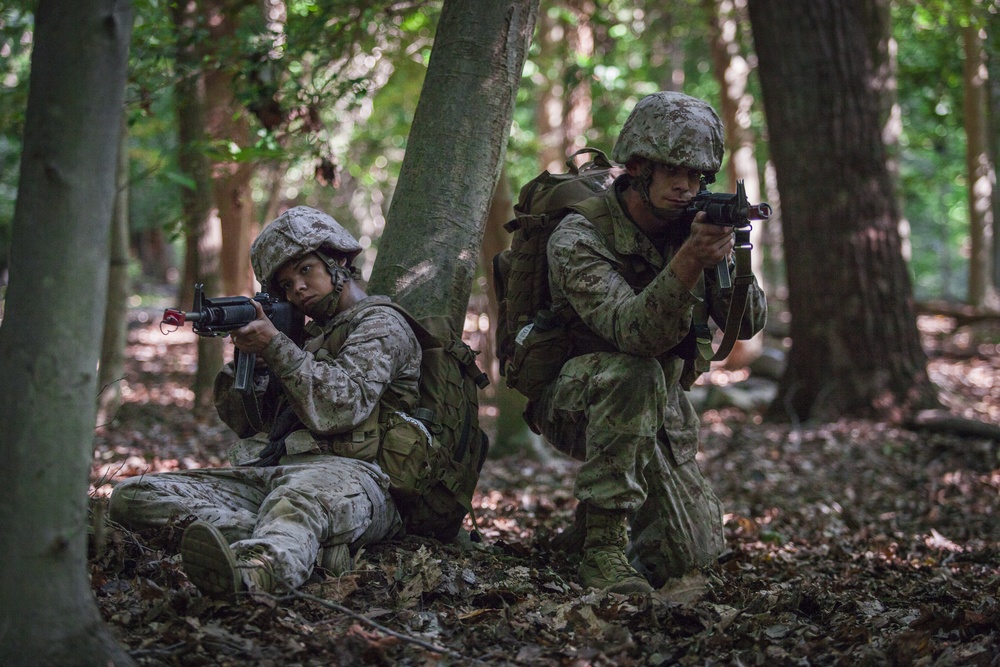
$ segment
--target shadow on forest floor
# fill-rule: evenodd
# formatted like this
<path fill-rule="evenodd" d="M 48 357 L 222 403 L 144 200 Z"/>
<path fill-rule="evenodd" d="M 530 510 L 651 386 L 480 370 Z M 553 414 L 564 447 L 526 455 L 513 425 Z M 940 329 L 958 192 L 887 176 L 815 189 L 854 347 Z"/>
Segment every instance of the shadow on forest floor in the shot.
<path fill-rule="evenodd" d="M 175 555 L 178 530 L 142 537 L 109 525 L 91 562 L 92 584 L 101 612 L 118 638 L 141 665 L 393 665 L 397 664 L 584 665 L 1000 665 L 1000 455 L 996 441 L 905 429 L 882 422 L 856 421 L 791 426 L 762 423 L 755 413 L 727 407 L 704 411 L 700 465 L 726 507 L 726 535 L 731 557 L 717 567 L 668 584 L 651 599 L 587 592 L 575 584 L 574 563 L 547 550 L 547 539 L 572 522 L 574 463 L 558 458 L 544 463 L 515 457 L 488 461 L 474 503 L 485 543 L 469 549 L 414 538 L 373 546 L 359 553 L 353 573 L 337 578 L 314 578 L 295 594 L 226 604 L 201 597 L 188 582 Z M 131 327 L 128 374 L 121 386 L 126 401 L 112 422 L 97 430 L 92 478 L 95 507 L 120 477 L 157 471 L 222 465 L 232 435 L 214 418 L 199 422 L 192 416 L 189 386 L 195 363 L 193 337 L 181 331 L 165 339 L 153 324 Z M 932 376 L 953 414 L 996 423 L 1000 417 L 1000 327 L 966 327 L 955 334 L 922 317 Z"/>

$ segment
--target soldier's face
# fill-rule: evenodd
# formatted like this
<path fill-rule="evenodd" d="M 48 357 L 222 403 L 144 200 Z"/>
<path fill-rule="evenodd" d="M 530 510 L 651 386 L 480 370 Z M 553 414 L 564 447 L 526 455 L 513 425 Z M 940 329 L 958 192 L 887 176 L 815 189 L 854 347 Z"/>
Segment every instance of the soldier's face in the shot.
<path fill-rule="evenodd" d="M 276 281 L 278 285 L 284 292 L 287 300 L 310 317 L 314 317 L 313 308 L 334 289 L 330 274 L 324 262 L 313 252 L 301 258 L 288 262 L 279 269 L 276 275 Z"/>
<path fill-rule="evenodd" d="M 658 208 L 675 209 L 684 209 L 698 192 L 700 188 L 701 172 L 684 167 L 659 163 L 654 163 L 653 171 L 649 191 L 651 203 Z"/>

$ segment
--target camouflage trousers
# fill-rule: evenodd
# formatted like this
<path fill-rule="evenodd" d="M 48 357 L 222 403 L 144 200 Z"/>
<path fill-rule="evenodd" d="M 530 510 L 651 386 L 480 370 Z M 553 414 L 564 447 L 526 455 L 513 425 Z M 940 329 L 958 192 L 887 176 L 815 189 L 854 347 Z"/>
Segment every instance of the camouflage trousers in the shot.
<path fill-rule="evenodd" d="M 531 417 L 545 439 L 556 448 L 583 463 L 574 482 L 574 494 L 580 502 L 602 510 L 627 512 L 630 517 L 630 540 L 627 553 L 634 567 L 658 588 L 669 578 L 682 576 L 692 568 L 713 563 L 723 550 L 722 505 L 700 472 L 695 460 L 698 420 L 675 380 L 669 383 L 657 360 L 620 353 L 592 353 L 569 359 L 532 408 Z M 686 444 L 672 449 L 670 435 Z"/>
<path fill-rule="evenodd" d="M 204 469 L 131 477 L 114 488 L 109 507 L 109 518 L 131 529 L 164 527 L 169 521 L 190 516 L 214 524 L 230 543 L 236 556 L 262 555 L 272 564 L 277 579 L 294 588 L 307 581 L 316 562 L 322 563 L 323 552 L 346 544 L 353 551 L 361 545 L 390 538 L 400 530 L 401 520 L 388 490 L 388 479 L 375 464 L 329 455 L 284 456 L 280 466 Z"/>

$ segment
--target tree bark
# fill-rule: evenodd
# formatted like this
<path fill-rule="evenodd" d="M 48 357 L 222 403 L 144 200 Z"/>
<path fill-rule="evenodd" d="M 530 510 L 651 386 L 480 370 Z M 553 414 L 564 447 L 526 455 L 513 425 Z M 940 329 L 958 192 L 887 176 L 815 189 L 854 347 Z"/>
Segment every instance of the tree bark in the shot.
<path fill-rule="evenodd" d="M 206 126 L 209 137 L 217 147 L 233 146 L 241 150 L 250 146 L 250 124 L 246 111 L 236 98 L 234 86 L 234 68 L 240 66 L 218 53 L 220 46 L 232 43 L 237 37 L 240 11 L 254 4 L 253 0 L 204 0 L 201 10 L 205 17 L 210 39 L 200 42 L 209 57 L 210 65 L 205 71 Z M 239 160 L 236 154 L 227 158 L 214 160 L 212 178 L 214 199 L 222 229 L 221 273 L 223 290 L 226 295 L 251 295 L 255 292 L 253 274 L 250 262 L 250 247 L 255 236 L 253 210 L 250 185 L 254 170 L 253 162 Z"/>
<path fill-rule="evenodd" d="M 747 88 L 751 67 L 741 48 L 739 37 L 745 18 L 732 0 L 703 0 L 703 6 L 709 19 L 709 44 L 715 77 L 720 86 L 720 112 L 725 132 L 724 141 L 729 158 L 726 171 L 731 191 L 735 191 L 735 183 L 743 180 L 748 199 L 754 203 L 761 202 L 760 177 L 755 154 L 756 138 L 751 128 L 751 110 L 754 100 Z M 744 368 L 762 353 L 764 331 L 747 340 L 736 341 L 724 364 L 729 368 Z M 751 255 L 752 270 L 765 290 L 769 287 L 764 283 L 763 242 L 765 221 L 753 223 L 750 238 L 755 251 Z"/>
<path fill-rule="evenodd" d="M 116 175 L 116 188 L 109 244 L 109 265 L 108 288 L 98 378 L 98 408 L 97 425 L 104 424 L 111 420 L 121 401 L 121 391 L 120 382 L 125 374 L 125 354 L 127 342 L 127 320 L 130 283 L 128 272 L 130 256 L 129 239 L 129 136 L 127 124 L 123 118 L 121 124 Z"/>
<path fill-rule="evenodd" d="M 1000 159 L 1000 13 L 987 13 L 986 24 L 987 37 L 986 41 L 988 82 L 988 144 L 995 177 Z M 996 230 L 1000 223 L 1000 189 L 996 186 L 995 179 L 991 201 L 994 225 L 992 256 L 993 273 L 992 278 L 994 289 L 1000 290 L 1000 233 Z"/>
<path fill-rule="evenodd" d="M 103 624 L 91 591 L 86 562 L 87 492 L 96 404 L 96 375 L 108 281 L 107 254 L 132 16 L 129 3 L 112 0 L 42 0 L 37 7 L 27 112 L 14 221 L 7 309 L 0 331 L 0 428 L 3 437 L 4 483 L 0 489 L 0 557 L 3 563 L 0 585 L 0 663 L 7 665 L 133 665 Z"/>
<path fill-rule="evenodd" d="M 927 359 L 920 343 L 909 274 L 901 252 L 898 211 L 879 125 L 880 98 L 873 86 L 872 58 L 865 38 L 863 0 L 794 3 L 777 0 L 750 0 L 749 7 L 769 127 L 782 129 L 771 134 L 771 149 L 780 190 L 788 277 L 792 345 L 788 365 L 769 415 L 801 419 L 835 418 L 842 415 L 870 415 L 894 419 L 913 409 L 936 406 L 936 390 L 926 374 Z"/>
<path fill-rule="evenodd" d="M 200 49 L 194 38 L 200 14 L 197 4 L 180 2 L 171 9 L 177 41 L 176 61 L 180 76 L 176 90 L 179 143 L 179 169 L 190 180 L 190 186 L 183 189 L 181 194 L 186 240 L 184 269 L 178 308 L 190 309 L 193 299 L 193 286 L 197 283 L 203 284 L 206 296 L 217 296 L 220 291 L 219 260 L 222 242 L 218 208 L 214 205 L 211 173 L 212 167 L 206 154 L 206 78 L 202 70 Z M 198 337 L 198 362 L 194 382 L 194 410 L 200 418 L 214 413 L 214 379 L 224 362 L 224 338 Z"/>
<path fill-rule="evenodd" d="M 506 151 L 515 98 L 537 11 L 538 0 L 509 0 L 484 3 L 473 0 L 446 0 L 443 7 L 429 66 L 415 114 L 403 163 L 369 286 L 369 292 L 390 295 L 417 317 L 444 316 L 456 332 L 461 332 L 479 258 L 484 224 Z"/>
<path fill-rule="evenodd" d="M 964 94 L 963 117 L 966 140 L 966 169 L 967 173 L 970 241 L 968 302 L 972 306 L 1000 310 L 1000 297 L 992 281 L 993 242 L 994 228 L 992 201 L 995 178 L 994 169 L 989 154 L 986 116 L 987 110 L 987 71 L 981 28 L 975 24 L 961 27 L 964 57 L 963 66 L 963 86 Z"/>

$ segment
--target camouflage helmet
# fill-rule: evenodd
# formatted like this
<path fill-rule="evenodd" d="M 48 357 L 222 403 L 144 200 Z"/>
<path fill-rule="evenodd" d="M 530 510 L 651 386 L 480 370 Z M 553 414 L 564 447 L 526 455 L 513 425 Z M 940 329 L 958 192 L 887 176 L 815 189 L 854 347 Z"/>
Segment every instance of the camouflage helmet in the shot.
<path fill-rule="evenodd" d="M 251 260 L 257 278 L 265 290 L 270 288 L 270 283 L 278 269 L 288 261 L 322 249 L 346 255 L 350 264 L 363 249 L 357 240 L 332 217 L 325 213 L 307 206 L 299 206 L 288 210 L 270 223 L 253 242 L 251 249 Z"/>
<path fill-rule="evenodd" d="M 663 91 L 648 95 L 638 102 L 623 126 L 613 150 L 612 159 L 624 165 L 632 157 L 642 157 L 656 162 L 686 167 L 712 175 L 720 169 L 724 151 L 722 122 L 713 108 L 702 100 L 680 93 Z"/>

